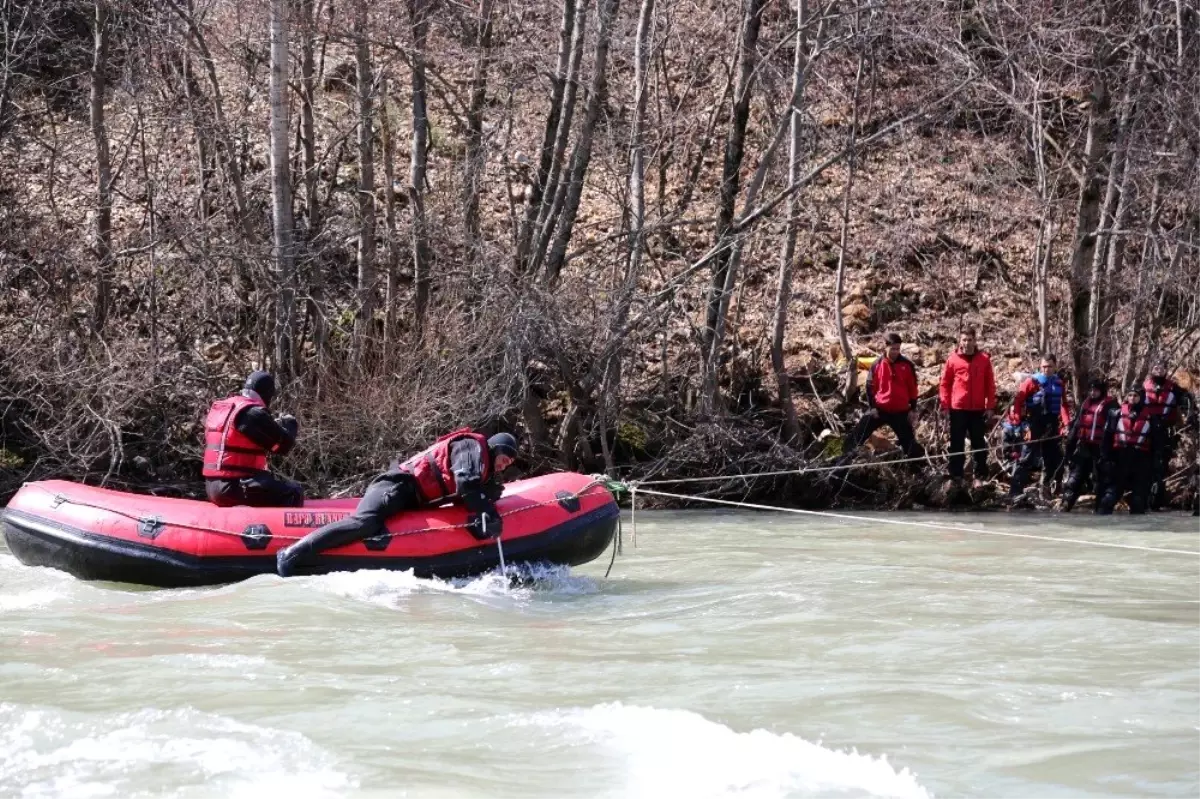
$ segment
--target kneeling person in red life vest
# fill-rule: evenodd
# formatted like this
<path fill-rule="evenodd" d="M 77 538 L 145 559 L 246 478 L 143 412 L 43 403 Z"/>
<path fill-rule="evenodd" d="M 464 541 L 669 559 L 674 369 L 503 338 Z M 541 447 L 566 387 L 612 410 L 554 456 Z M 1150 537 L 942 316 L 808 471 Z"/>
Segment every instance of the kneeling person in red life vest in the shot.
<path fill-rule="evenodd" d="M 1130 491 L 1130 514 L 1144 514 L 1147 510 L 1153 477 L 1153 453 L 1160 444 L 1162 433 L 1161 416 L 1144 403 L 1142 392 L 1135 387 L 1126 392 L 1125 402 L 1117 412 L 1110 415 L 1105 437 L 1104 449 L 1112 463 L 1112 474 L 1097 512 L 1110 515 L 1125 491 Z"/>
<path fill-rule="evenodd" d="M 298 507 L 303 505 L 303 488 L 299 483 L 275 477 L 267 469 L 267 454 L 286 455 L 294 447 L 299 425 L 294 417 L 285 415 L 276 420 L 268 410 L 277 389 L 272 374 L 256 370 L 247 379 L 241 392 L 213 403 L 206 416 L 204 432 L 205 446 L 203 469 L 208 500 L 221 507 L 247 505 L 255 507 Z"/>
<path fill-rule="evenodd" d="M 1099 513 L 1101 499 L 1105 490 L 1110 466 L 1103 448 L 1104 438 L 1109 425 L 1109 417 L 1119 411 L 1119 405 L 1108 393 L 1108 382 L 1102 378 L 1091 381 L 1088 395 L 1084 400 L 1071 424 L 1067 439 L 1066 456 L 1069 472 L 1063 486 L 1063 508 L 1068 511 L 1072 509 L 1082 490 L 1084 484 L 1090 477 L 1096 501 L 1095 508 Z"/>
<path fill-rule="evenodd" d="M 291 576 L 309 556 L 383 533 L 388 518 L 402 511 L 438 504 L 448 500 L 462 503 L 470 513 L 467 529 L 478 540 L 494 539 L 502 534 L 502 520 L 494 505 L 503 492 L 501 475 L 514 461 L 518 446 L 516 438 L 506 432 L 487 438 L 466 428 L 444 435 L 428 448 L 402 463 L 397 463 L 373 479 L 351 516 L 316 529 L 297 543 L 277 553 L 277 571 L 283 577 Z"/>

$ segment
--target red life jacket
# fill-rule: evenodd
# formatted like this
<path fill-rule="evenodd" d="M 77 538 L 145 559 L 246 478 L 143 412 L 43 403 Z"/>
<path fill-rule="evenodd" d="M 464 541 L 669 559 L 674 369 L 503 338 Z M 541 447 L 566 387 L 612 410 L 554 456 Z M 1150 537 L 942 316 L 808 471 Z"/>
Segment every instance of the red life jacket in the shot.
<path fill-rule="evenodd" d="M 1080 412 L 1081 416 L 1077 430 L 1078 439 L 1081 443 L 1098 445 L 1102 444 L 1108 412 L 1116 404 L 1112 398 L 1106 396 L 1096 400 L 1089 398 L 1085 400 Z"/>
<path fill-rule="evenodd" d="M 1131 407 L 1127 404 L 1123 404 L 1117 422 L 1116 432 L 1113 445 L 1115 449 L 1136 449 L 1148 453 L 1151 449 L 1150 433 L 1151 429 L 1151 420 L 1155 415 L 1148 405 L 1144 405 L 1135 418 L 1131 413 Z"/>
<path fill-rule="evenodd" d="M 1143 391 L 1146 405 L 1151 411 L 1153 415 L 1162 415 L 1165 421 L 1172 424 L 1178 423 L 1179 410 L 1176 402 L 1175 385 L 1170 379 L 1165 379 L 1160 387 L 1155 384 L 1152 378 L 1148 377 L 1143 384 Z"/>
<path fill-rule="evenodd" d="M 412 475 L 416 481 L 423 500 L 429 505 L 457 494 L 457 488 L 451 464 L 451 445 L 458 440 L 473 439 L 480 445 L 483 455 L 481 480 L 485 481 L 490 477 L 491 467 L 487 438 L 465 427 L 442 436 L 425 450 L 413 456 L 399 465 L 399 469 Z"/>
<path fill-rule="evenodd" d="M 235 428 L 235 420 L 242 411 L 251 407 L 266 407 L 260 398 L 237 394 L 213 403 L 206 416 L 204 432 L 205 451 L 203 465 L 203 476 L 207 479 L 236 479 L 267 469 L 267 451 Z"/>

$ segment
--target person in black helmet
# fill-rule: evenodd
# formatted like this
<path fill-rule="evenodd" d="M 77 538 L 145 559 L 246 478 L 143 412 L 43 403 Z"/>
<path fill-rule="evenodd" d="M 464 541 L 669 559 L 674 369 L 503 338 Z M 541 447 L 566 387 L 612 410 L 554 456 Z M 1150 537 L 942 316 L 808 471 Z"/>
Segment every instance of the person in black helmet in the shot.
<path fill-rule="evenodd" d="M 304 504 L 303 487 L 298 483 L 276 477 L 267 470 L 267 455 L 286 455 L 294 448 L 299 424 L 291 414 L 273 418 L 269 409 L 276 392 L 274 378 L 266 371 L 255 371 L 249 375 L 241 392 L 212 403 L 205 420 L 203 473 L 208 499 L 218 506 L 248 505 L 258 507 L 298 507 Z"/>
<path fill-rule="evenodd" d="M 1111 416 L 1120 410 L 1116 400 L 1108 395 L 1108 382 L 1101 377 L 1090 382 L 1088 395 L 1080 406 L 1068 431 L 1066 450 L 1066 461 L 1068 465 L 1068 476 L 1063 485 L 1062 508 L 1070 512 L 1090 477 L 1096 499 L 1096 509 L 1099 510 L 1099 501 L 1104 495 L 1109 468 L 1103 447 Z"/>
<path fill-rule="evenodd" d="M 518 448 L 518 440 L 510 433 L 498 433 L 489 439 L 464 427 L 441 437 L 431 446 L 403 462 L 394 462 L 389 469 L 372 480 L 352 515 L 314 530 L 295 544 L 277 552 L 277 570 L 280 576 L 290 576 L 303 567 L 310 557 L 326 550 L 376 536 L 385 530 L 386 519 L 400 512 L 450 501 L 463 504 L 470 514 L 466 530 L 479 541 L 493 539 L 502 534 L 502 519 L 495 506 L 503 492 L 501 474 L 514 463 Z"/>

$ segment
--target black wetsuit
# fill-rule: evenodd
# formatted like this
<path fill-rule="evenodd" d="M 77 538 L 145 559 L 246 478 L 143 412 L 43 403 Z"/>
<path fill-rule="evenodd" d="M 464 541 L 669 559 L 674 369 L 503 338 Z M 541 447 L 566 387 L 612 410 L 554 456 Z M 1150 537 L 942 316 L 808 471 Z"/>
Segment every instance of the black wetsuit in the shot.
<path fill-rule="evenodd" d="M 303 505 L 304 497 L 303 487 L 297 482 L 280 478 L 265 470 L 240 478 L 212 478 L 205 480 L 208 500 L 219 506 L 247 505 L 257 507 L 298 507 Z M 273 455 L 287 455 L 295 446 L 298 429 L 297 421 L 289 416 L 277 422 L 264 407 L 249 407 L 238 414 L 233 423 L 237 430 Z"/>
<path fill-rule="evenodd" d="M 1111 462 L 1111 473 L 1097 512 L 1103 514 L 1110 514 L 1126 491 L 1130 492 L 1129 509 L 1130 514 L 1144 514 L 1148 510 L 1153 479 L 1154 452 L 1160 447 L 1163 429 L 1160 417 L 1150 416 L 1150 436 L 1151 450 L 1147 451 L 1134 447 L 1117 448 L 1115 444 L 1117 423 L 1121 415 L 1119 411 L 1111 415 L 1106 429 L 1104 451 Z"/>
<path fill-rule="evenodd" d="M 399 512 L 419 508 L 424 504 L 413 475 L 399 469 L 396 461 L 389 469 L 372 480 L 352 515 L 314 530 L 298 543 L 279 553 L 280 573 L 286 576 L 303 567 L 309 558 L 323 551 L 377 536 L 384 531 L 387 519 Z M 451 466 L 458 492 L 451 500 L 463 504 L 472 515 L 467 528 L 476 538 L 485 539 L 500 536 L 502 529 L 502 520 L 494 505 L 503 492 L 502 483 L 494 476 L 486 482 L 480 479 L 485 470 L 484 459 L 492 456 L 473 439 L 459 439 L 450 445 Z"/>

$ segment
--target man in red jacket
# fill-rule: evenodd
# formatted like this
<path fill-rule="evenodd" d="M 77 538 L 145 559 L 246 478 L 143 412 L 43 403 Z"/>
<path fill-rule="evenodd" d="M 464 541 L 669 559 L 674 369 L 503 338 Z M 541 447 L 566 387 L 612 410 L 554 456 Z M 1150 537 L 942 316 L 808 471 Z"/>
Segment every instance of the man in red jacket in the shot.
<path fill-rule="evenodd" d="M 917 418 L 916 407 L 918 389 L 914 364 L 900 353 L 901 339 L 897 333 L 889 333 L 885 338 L 885 355 L 876 359 L 869 369 L 866 381 L 866 392 L 870 410 L 863 415 L 848 441 L 847 453 L 862 445 L 873 432 L 882 426 L 890 426 L 907 458 L 920 457 L 922 451 L 915 438 L 913 426 Z"/>
<path fill-rule="evenodd" d="M 947 359 L 940 385 L 939 397 L 941 412 L 950 417 L 949 476 L 956 481 L 962 479 L 964 474 L 964 442 L 969 433 L 973 451 L 975 487 L 982 487 L 982 479 L 987 473 L 986 425 L 992 415 L 996 399 L 994 374 L 989 355 L 977 349 L 976 334 L 974 328 L 967 328 L 960 333 L 959 348 Z"/>

